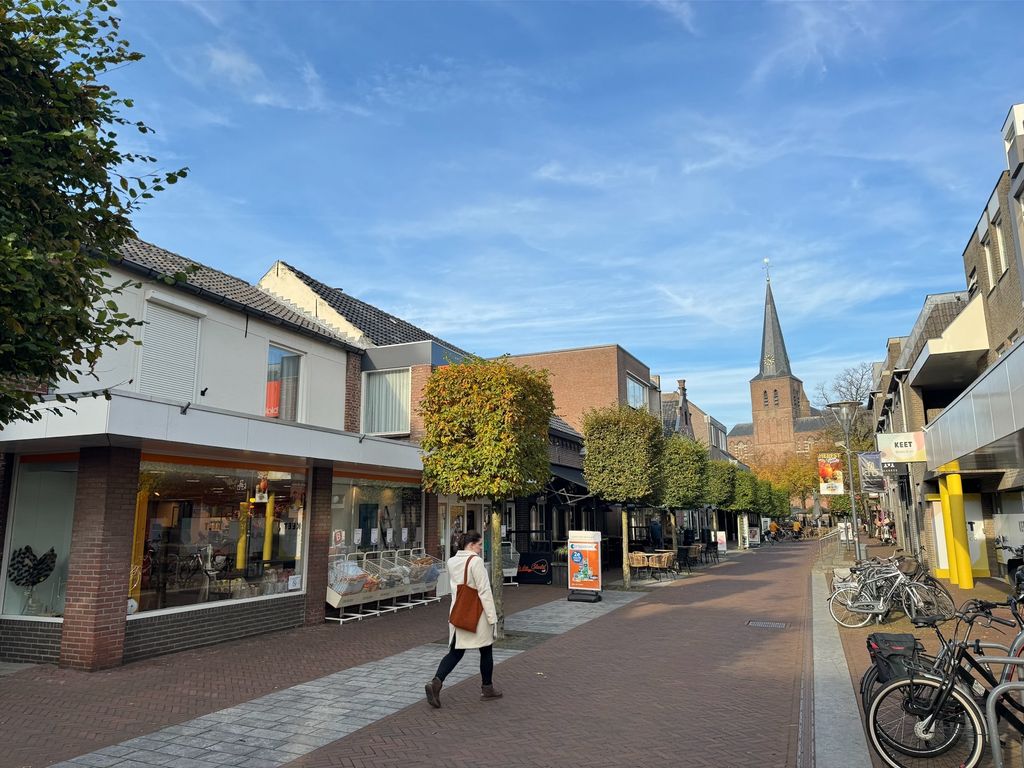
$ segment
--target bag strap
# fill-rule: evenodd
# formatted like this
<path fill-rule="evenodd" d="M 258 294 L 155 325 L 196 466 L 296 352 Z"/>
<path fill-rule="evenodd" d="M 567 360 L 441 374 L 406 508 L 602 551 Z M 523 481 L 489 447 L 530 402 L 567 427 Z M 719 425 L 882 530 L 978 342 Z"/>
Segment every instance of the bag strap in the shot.
<path fill-rule="evenodd" d="M 471 560 L 477 555 L 471 555 L 467 560 L 464 572 L 464 579 L 463 584 L 468 586 L 468 570 Z"/>

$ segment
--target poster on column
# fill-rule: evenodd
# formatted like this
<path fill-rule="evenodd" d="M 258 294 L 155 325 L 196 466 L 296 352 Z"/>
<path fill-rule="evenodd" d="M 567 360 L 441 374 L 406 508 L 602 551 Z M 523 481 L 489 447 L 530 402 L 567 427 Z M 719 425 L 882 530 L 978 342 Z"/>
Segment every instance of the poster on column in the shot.
<path fill-rule="evenodd" d="M 570 590 L 593 591 L 601 592 L 601 571 L 600 556 L 601 536 L 600 532 L 592 531 L 569 531 L 568 548 L 568 586 Z"/>

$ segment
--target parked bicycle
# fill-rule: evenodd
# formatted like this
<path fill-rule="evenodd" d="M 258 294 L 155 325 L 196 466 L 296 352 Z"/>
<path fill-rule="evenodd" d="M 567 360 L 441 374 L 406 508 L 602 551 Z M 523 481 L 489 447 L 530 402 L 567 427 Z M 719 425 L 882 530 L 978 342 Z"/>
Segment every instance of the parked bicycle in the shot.
<path fill-rule="evenodd" d="M 947 590 L 928 574 L 917 557 L 914 562 L 895 553 L 891 558 L 866 562 L 851 568 L 849 579 L 833 582 L 834 589 L 829 599 L 829 610 L 834 620 L 842 626 L 853 628 L 862 627 L 874 620 L 880 623 L 895 609 L 899 609 L 910 618 L 929 615 L 952 616 L 955 611 L 955 605 Z"/>
<path fill-rule="evenodd" d="M 996 689 L 1012 679 L 1024 661 L 1021 657 L 1023 642 L 1020 630 L 1009 647 L 989 643 L 969 642 L 974 625 L 990 626 L 996 624 L 1021 630 L 1021 621 L 1016 600 L 1011 598 L 1005 604 L 971 599 L 954 615 L 957 621 L 950 639 L 944 638 L 938 626 L 945 618 L 937 616 L 921 616 L 914 621 L 916 626 L 933 628 L 940 642 L 940 652 L 930 663 L 918 658 L 907 663 L 905 673 L 883 683 L 871 697 L 867 712 L 867 730 L 872 747 L 890 768 L 954 768 L 975 768 L 983 757 L 987 740 L 999 740 L 998 730 L 989 733 L 984 710 L 987 706 L 997 719 L 996 725 L 1006 725 L 1024 736 L 1024 722 L 1017 714 L 1024 714 L 1024 705 L 1012 696 Z M 993 615 L 992 609 L 1009 607 L 1014 620 Z M 986 647 L 1003 651 L 1002 656 L 985 656 Z M 907 648 L 908 658 L 913 659 L 915 649 Z M 1002 669 L 997 675 L 991 667 L 1000 665 Z M 994 757 L 997 765 L 1002 765 L 1000 749 L 1000 755 Z"/>

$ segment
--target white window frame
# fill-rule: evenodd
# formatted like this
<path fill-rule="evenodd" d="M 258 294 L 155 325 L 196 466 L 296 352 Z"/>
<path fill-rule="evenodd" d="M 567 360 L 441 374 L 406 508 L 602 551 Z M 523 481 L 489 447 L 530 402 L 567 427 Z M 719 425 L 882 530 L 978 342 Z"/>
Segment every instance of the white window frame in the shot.
<path fill-rule="evenodd" d="M 264 355 L 264 385 L 262 390 L 264 398 L 259 411 L 260 415 L 283 424 L 300 424 L 305 423 L 305 415 L 306 405 L 305 386 L 307 378 L 307 352 L 285 343 L 281 343 L 269 338 Z M 269 358 L 271 348 L 276 348 L 291 353 L 300 357 L 297 391 L 296 417 L 294 421 L 265 416 L 266 375 L 269 371 Z"/>
<path fill-rule="evenodd" d="M 648 393 L 649 387 L 642 382 L 639 378 L 627 372 L 626 377 L 626 400 L 628 406 L 637 410 L 649 410 L 649 398 Z M 641 389 L 639 389 L 641 400 L 640 404 L 636 405 L 631 401 L 630 392 L 630 386 L 631 382 Z"/>
<path fill-rule="evenodd" d="M 360 431 L 366 434 L 382 436 L 402 436 L 411 434 L 412 406 L 412 397 L 411 393 L 412 387 L 412 368 L 407 366 L 372 370 L 373 371 L 363 371 L 361 385 L 360 420 Z M 368 388 L 367 384 L 370 376 L 374 374 L 385 374 L 395 372 L 407 372 L 409 377 L 408 401 L 406 405 L 407 409 L 405 429 L 396 431 L 371 431 L 367 429 L 367 402 Z"/>
<path fill-rule="evenodd" d="M 989 284 L 989 291 L 993 290 L 997 281 L 997 277 L 994 270 L 989 236 L 986 233 L 986 237 L 980 242 L 983 249 Z"/>

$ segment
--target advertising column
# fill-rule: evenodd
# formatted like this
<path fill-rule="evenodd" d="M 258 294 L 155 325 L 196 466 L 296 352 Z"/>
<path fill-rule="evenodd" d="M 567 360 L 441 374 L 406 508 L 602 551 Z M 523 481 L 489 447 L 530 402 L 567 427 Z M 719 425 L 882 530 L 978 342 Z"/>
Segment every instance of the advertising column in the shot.
<path fill-rule="evenodd" d="M 568 601 L 597 602 L 601 600 L 601 533 L 596 531 L 569 531 L 568 546 L 568 584 L 569 590 Z"/>

